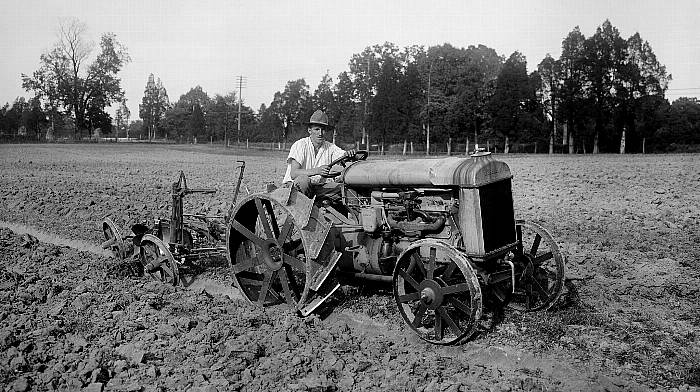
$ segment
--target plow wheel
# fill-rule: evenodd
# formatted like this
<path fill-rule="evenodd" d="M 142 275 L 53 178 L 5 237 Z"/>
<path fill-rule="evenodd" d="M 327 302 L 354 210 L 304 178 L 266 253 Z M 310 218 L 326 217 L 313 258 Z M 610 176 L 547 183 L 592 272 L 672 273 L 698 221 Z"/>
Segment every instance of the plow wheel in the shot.
<path fill-rule="evenodd" d="M 140 242 L 139 260 L 143 267 L 145 273 L 149 274 L 153 279 L 173 286 L 177 286 L 179 282 L 179 278 L 178 267 L 172 255 L 167 246 L 160 239 L 155 236 L 150 234 L 145 234 Z"/>
<path fill-rule="evenodd" d="M 239 204 L 229 220 L 229 231 L 227 238 L 230 267 L 237 285 L 246 299 L 260 306 L 266 306 L 285 303 L 294 308 L 303 301 L 308 291 L 307 282 L 306 247 L 302 238 L 299 225 L 293 214 L 293 206 L 288 207 L 265 195 L 253 195 Z"/>
<path fill-rule="evenodd" d="M 422 339 L 431 343 L 445 345 L 458 343 L 469 338 L 475 331 L 482 313 L 482 301 L 481 290 L 476 276 L 467 258 L 454 248 L 446 243 L 433 240 L 421 240 L 416 242 L 403 252 L 399 258 L 393 274 L 393 287 L 394 295 L 399 311 L 407 325 Z"/>
<path fill-rule="evenodd" d="M 518 243 L 513 262 L 515 267 L 515 290 L 508 305 L 512 309 L 522 311 L 534 311 L 547 309 L 553 305 L 562 293 L 565 277 L 565 265 L 563 256 L 552 236 L 542 227 L 536 223 L 519 220 L 516 223 L 516 234 Z"/>
<path fill-rule="evenodd" d="M 102 229 L 105 239 L 105 240 L 101 245 L 103 249 L 111 251 L 115 258 L 121 261 L 125 259 L 127 255 L 126 256 L 127 249 L 120 232 L 116 225 L 109 218 L 105 218 L 102 224 Z"/>

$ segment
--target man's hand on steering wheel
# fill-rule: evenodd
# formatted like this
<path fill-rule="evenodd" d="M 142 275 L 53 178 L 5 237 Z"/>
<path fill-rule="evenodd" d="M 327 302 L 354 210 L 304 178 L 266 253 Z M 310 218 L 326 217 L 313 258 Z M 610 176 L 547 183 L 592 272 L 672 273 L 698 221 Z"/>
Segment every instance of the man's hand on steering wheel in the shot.
<path fill-rule="evenodd" d="M 345 163 L 350 161 L 365 160 L 368 156 L 368 152 L 363 150 L 357 151 L 352 149 L 346 151 L 344 155 L 337 159 L 331 162 L 328 166 L 331 168 L 338 164 L 345 166 Z M 342 173 L 340 172 L 329 172 L 326 174 L 322 174 L 322 177 L 331 178 L 336 177 Z"/>

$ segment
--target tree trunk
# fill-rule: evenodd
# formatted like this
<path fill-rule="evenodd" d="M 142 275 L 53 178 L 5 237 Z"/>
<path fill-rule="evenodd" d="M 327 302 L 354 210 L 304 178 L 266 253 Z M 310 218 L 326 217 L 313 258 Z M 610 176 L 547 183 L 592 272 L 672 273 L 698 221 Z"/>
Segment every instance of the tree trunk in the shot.
<path fill-rule="evenodd" d="M 569 139 L 568 140 L 569 154 L 573 154 L 575 153 L 574 144 L 574 139 L 573 132 L 569 132 L 568 135 Z"/>
<path fill-rule="evenodd" d="M 450 156 L 451 154 L 451 145 L 452 141 L 451 136 L 449 139 L 448 137 L 447 150 L 447 156 Z"/>
<path fill-rule="evenodd" d="M 405 157 L 407 150 L 407 140 L 404 139 L 403 148 L 402 156 L 403 154 Z"/>
<path fill-rule="evenodd" d="M 619 154 L 625 154 L 626 140 L 626 129 L 623 127 L 621 138 Z"/>
<path fill-rule="evenodd" d="M 563 125 L 563 133 L 562 144 L 566 146 L 568 143 L 569 138 L 568 135 L 568 122 L 565 122 Z"/>
<path fill-rule="evenodd" d="M 486 151 L 489 152 L 490 152 L 490 140 L 487 140 L 487 147 Z"/>
<path fill-rule="evenodd" d="M 554 134 L 552 134 L 550 135 L 549 146 L 549 153 L 551 156 L 554 152 Z"/>
<path fill-rule="evenodd" d="M 645 154 L 645 142 L 646 138 L 643 138 L 642 145 L 642 154 Z"/>
<path fill-rule="evenodd" d="M 594 142 L 592 154 L 598 154 L 599 152 L 598 141 L 599 135 L 597 129 L 594 136 Z"/>
<path fill-rule="evenodd" d="M 504 150 L 504 154 L 508 154 L 509 152 L 509 138 L 507 135 L 505 138 Z"/>
<path fill-rule="evenodd" d="M 411 141 L 410 144 L 410 152 L 412 156 L 414 153 L 414 148 L 413 141 Z"/>
<path fill-rule="evenodd" d="M 465 151 L 465 155 L 469 155 L 469 138 L 466 138 L 466 144 Z"/>

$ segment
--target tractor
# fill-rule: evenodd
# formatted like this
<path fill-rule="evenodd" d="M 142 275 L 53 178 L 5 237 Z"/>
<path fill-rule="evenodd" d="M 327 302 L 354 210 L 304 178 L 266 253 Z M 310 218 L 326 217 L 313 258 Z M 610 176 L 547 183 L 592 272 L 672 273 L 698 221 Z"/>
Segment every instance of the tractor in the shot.
<path fill-rule="evenodd" d="M 341 202 L 307 197 L 293 186 L 285 186 L 246 196 L 233 206 L 226 220 L 225 251 L 234 280 L 243 297 L 260 307 L 286 303 L 302 316 L 310 315 L 346 282 L 358 280 L 391 283 L 395 303 L 404 321 L 421 339 L 434 344 L 449 345 L 463 343 L 475 334 L 485 306 L 498 306 L 526 312 L 547 309 L 557 302 L 564 286 L 565 260 L 554 238 L 539 224 L 516 219 L 512 193 L 512 176 L 509 166 L 488 152 L 477 151 L 468 157 L 452 157 L 433 159 L 367 160 L 367 151 L 361 151 L 352 159 L 346 156 L 334 161 L 331 166 L 341 165 L 343 169 L 327 175 L 340 184 Z"/>

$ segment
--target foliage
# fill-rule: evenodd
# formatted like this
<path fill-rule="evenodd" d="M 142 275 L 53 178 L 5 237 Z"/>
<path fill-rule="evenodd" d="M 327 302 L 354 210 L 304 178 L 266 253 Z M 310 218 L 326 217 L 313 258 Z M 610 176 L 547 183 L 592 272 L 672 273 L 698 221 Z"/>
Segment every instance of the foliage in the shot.
<path fill-rule="evenodd" d="M 165 114 L 170 105 L 166 90 L 159 77 L 156 83 L 152 72 L 148 78 L 141 104 L 139 107 L 139 116 L 143 121 L 144 126 L 147 131 L 149 140 L 156 137 L 159 128 Z"/>
<path fill-rule="evenodd" d="M 43 100 L 46 108 L 50 111 L 62 110 L 71 115 L 75 123 L 78 137 L 82 137 L 83 130 L 99 128 L 109 131 L 111 127 L 111 119 L 105 111 L 107 106 L 122 99 L 123 94 L 117 74 L 130 60 L 127 52 L 113 33 L 102 34 L 99 45 L 100 49 L 92 62 L 88 63 L 92 56 L 95 45 L 86 38 L 87 26 L 75 18 L 60 22 L 58 40 L 51 50 L 41 55 L 40 59 L 41 67 L 30 76 L 23 74 L 22 79 L 25 90 L 33 92 L 39 99 Z"/>

